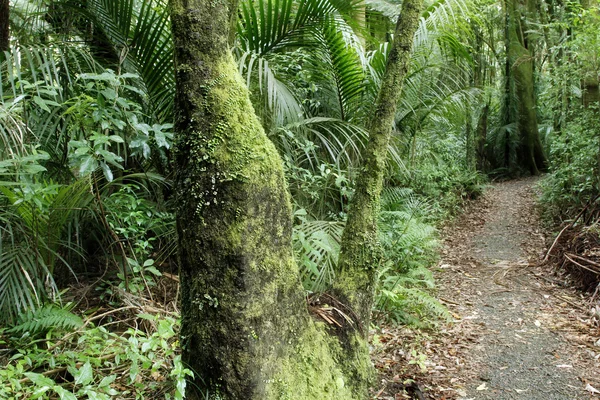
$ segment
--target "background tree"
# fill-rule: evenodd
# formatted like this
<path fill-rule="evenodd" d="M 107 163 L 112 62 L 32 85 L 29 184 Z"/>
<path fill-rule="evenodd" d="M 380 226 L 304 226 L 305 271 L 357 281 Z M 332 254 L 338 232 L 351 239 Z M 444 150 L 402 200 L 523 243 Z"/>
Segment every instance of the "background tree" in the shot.
<path fill-rule="evenodd" d="M 10 18 L 10 13 L 9 0 L 0 0 L 0 52 L 7 51 L 9 50 L 10 40 L 9 22 Z"/>
<path fill-rule="evenodd" d="M 513 78 L 514 96 L 512 90 L 508 96 L 516 102 L 516 124 L 520 140 L 518 148 L 518 162 L 532 174 L 537 175 L 540 170 L 546 170 L 547 162 L 541 142 L 538 130 L 537 99 L 535 92 L 533 43 L 527 22 L 527 20 L 536 14 L 536 4 L 534 0 L 527 0 L 523 3 L 518 0 L 508 0 L 506 4 L 507 24 L 506 32 L 507 62 L 510 66 L 508 78 L 509 83 Z"/>

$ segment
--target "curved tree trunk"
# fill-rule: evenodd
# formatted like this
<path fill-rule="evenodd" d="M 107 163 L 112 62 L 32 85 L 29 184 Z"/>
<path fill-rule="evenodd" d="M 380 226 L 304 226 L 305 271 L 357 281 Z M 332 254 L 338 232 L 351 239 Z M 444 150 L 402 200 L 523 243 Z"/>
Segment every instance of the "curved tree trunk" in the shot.
<path fill-rule="evenodd" d="M 359 174 L 342 239 L 341 250 L 338 262 L 338 272 L 334 286 L 334 295 L 340 300 L 351 307 L 362 325 L 367 328 L 363 330 L 365 336 L 369 326 L 373 301 L 376 273 L 380 263 L 380 247 L 378 237 L 377 223 L 380 207 L 380 196 L 382 188 L 388 147 L 398 103 L 401 94 L 403 81 L 408 69 L 413 40 L 418 24 L 423 5 L 423 0 L 403 0 L 402 11 L 397 23 L 393 45 L 387 64 L 386 70 L 375 107 L 375 112 L 367 125 L 369 138 L 363 159 L 363 165 Z"/>
<path fill-rule="evenodd" d="M 325 326 L 309 316 L 291 246 L 291 206 L 280 157 L 264 132 L 250 102 L 248 92 L 239 74 L 228 44 L 237 9 L 237 1 L 209 0 L 171 0 L 176 70 L 175 128 L 177 135 L 175 151 L 176 189 L 178 199 L 177 220 L 182 291 L 182 321 L 181 342 L 184 361 L 196 374 L 187 390 L 200 389 L 187 395 L 189 399 L 204 399 L 203 392 L 222 399 L 268 400 L 273 399 L 365 399 L 372 370 L 365 339 L 343 344 L 355 347 L 359 350 L 345 352 L 336 335 L 331 335 Z"/>

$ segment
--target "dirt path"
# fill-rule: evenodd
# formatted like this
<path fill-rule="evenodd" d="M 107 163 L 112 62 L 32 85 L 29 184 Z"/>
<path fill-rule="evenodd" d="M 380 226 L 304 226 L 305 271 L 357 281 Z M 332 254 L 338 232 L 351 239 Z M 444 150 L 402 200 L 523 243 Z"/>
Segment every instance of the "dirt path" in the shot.
<path fill-rule="evenodd" d="M 536 266 L 544 249 L 544 238 L 534 211 L 533 178 L 497 184 L 481 199 L 471 205 L 461 218 L 443 232 L 444 241 L 443 256 L 436 273 L 441 301 L 446 303 L 456 321 L 440 331 L 429 335 L 405 329 L 387 334 L 398 338 L 396 345 L 402 348 L 398 355 L 421 366 L 420 370 L 408 369 L 397 372 L 396 382 L 411 376 L 417 382 L 424 398 L 434 399 L 531 400 L 552 400 L 599 399 L 594 389 L 600 390 L 600 330 L 591 323 L 586 313 L 585 298 L 574 291 L 561 286 L 560 278 L 552 275 L 550 266 Z M 387 398 L 419 398 L 417 394 L 402 394 Z M 427 357 L 425 362 L 415 362 L 420 353 Z"/>

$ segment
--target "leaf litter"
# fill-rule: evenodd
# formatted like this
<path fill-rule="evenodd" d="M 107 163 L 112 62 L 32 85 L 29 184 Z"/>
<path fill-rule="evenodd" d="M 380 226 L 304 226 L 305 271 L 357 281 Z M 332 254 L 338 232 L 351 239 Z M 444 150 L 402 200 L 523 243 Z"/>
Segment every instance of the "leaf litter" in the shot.
<path fill-rule="evenodd" d="M 482 198 L 470 203 L 461 216 L 442 230 L 444 245 L 440 262 L 434 270 L 438 286 L 438 297 L 448 308 L 455 320 L 434 331 L 382 324 L 376 332 L 372 332 L 372 359 L 378 371 L 378 381 L 372 399 L 388 400 L 407 399 L 466 400 L 493 399 L 554 400 L 600 399 L 600 327 L 590 315 L 590 296 L 569 287 L 568 279 L 541 261 L 554 238 L 542 229 L 535 208 L 535 177 L 495 184 Z"/>

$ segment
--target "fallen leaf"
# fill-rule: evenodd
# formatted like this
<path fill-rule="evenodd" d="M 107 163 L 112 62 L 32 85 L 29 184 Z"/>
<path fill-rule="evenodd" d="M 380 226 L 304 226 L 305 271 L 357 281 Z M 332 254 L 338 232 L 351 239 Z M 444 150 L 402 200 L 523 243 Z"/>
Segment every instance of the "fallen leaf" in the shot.
<path fill-rule="evenodd" d="M 556 365 L 557 368 L 573 368 L 573 366 L 571 365 L 563 364 L 559 364 L 561 365 Z"/>
<path fill-rule="evenodd" d="M 476 390 L 481 391 L 486 390 L 488 389 L 485 382 L 484 383 L 477 387 Z"/>
<path fill-rule="evenodd" d="M 600 394 L 600 390 L 598 390 L 593 387 L 588 383 L 585 388 L 585 390 L 593 394 Z"/>

